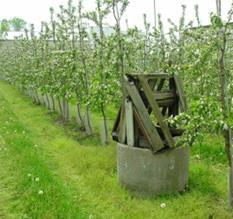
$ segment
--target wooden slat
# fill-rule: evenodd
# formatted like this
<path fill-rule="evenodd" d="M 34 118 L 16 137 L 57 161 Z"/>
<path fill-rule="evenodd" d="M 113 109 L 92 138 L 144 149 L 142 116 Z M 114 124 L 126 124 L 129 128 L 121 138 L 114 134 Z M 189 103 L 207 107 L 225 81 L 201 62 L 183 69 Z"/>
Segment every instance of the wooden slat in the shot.
<path fill-rule="evenodd" d="M 127 99 L 125 101 L 125 107 L 126 121 L 126 125 L 127 141 L 127 145 L 129 146 L 133 146 L 131 147 L 135 146 L 134 137 L 134 126 L 133 109 L 133 105 L 131 101 Z"/>
<path fill-rule="evenodd" d="M 182 112 L 186 112 L 188 108 L 186 98 L 184 94 L 184 89 L 182 81 L 181 81 L 179 76 L 176 74 L 175 73 L 174 78 L 177 89 L 180 102 L 180 107 Z"/>
<path fill-rule="evenodd" d="M 154 95 L 154 99 L 155 99 L 159 106 L 160 107 L 166 107 L 164 106 L 168 107 L 171 106 L 175 104 L 177 100 L 176 96 L 173 94 L 165 94 L 163 99 L 163 95 L 161 94 L 155 95 L 157 94 L 152 94 Z M 140 94 L 145 104 L 146 103 L 148 103 L 146 96 L 142 90 L 140 93 Z M 146 104 L 147 107 L 148 104 Z"/>
<path fill-rule="evenodd" d="M 141 148 L 145 148 L 150 149 L 150 146 L 147 140 L 141 136 L 139 140 L 139 147 Z"/>
<path fill-rule="evenodd" d="M 119 132 L 118 141 L 123 144 L 125 143 L 126 137 L 126 131 L 125 116 L 125 104 L 123 101 L 122 106 L 120 119 L 119 128 Z"/>
<path fill-rule="evenodd" d="M 134 106 L 133 111 L 136 124 L 135 127 L 138 127 L 138 137 L 137 142 L 138 140 L 138 146 L 141 146 L 140 143 L 142 135 L 141 137 L 140 134 L 141 133 L 146 140 L 147 143 L 148 141 L 148 146 L 149 146 L 153 149 L 150 142 L 150 138 L 143 125 L 143 123 L 136 109 L 135 108 Z"/>
<path fill-rule="evenodd" d="M 158 100 L 164 99 L 175 98 L 176 96 L 177 95 L 173 92 L 168 92 L 170 91 L 164 92 L 159 92 L 157 91 L 154 95 L 155 99 Z"/>
<path fill-rule="evenodd" d="M 140 118 L 144 129 L 148 137 L 148 139 L 151 145 L 154 152 L 155 152 L 165 147 L 160 137 L 151 120 L 147 110 L 138 92 L 138 91 L 133 82 L 129 82 L 126 76 L 125 78 L 125 86 L 135 106 Z"/>
<path fill-rule="evenodd" d="M 159 107 L 167 107 L 171 106 L 175 104 L 175 99 L 165 99 L 161 100 L 158 100 L 156 101 Z"/>
<path fill-rule="evenodd" d="M 139 145 L 139 141 L 140 135 L 142 132 L 141 133 L 140 128 L 137 120 L 136 119 L 134 111 L 135 107 L 133 107 L 134 122 L 134 143 L 135 147 L 138 147 Z"/>
<path fill-rule="evenodd" d="M 139 76 L 140 81 L 143 89 L 146 95 L 151 107 L 154 114 L 157 119 L 160 126 L 163 131 L 164 135 L 169 146 L 170 147 L 174 147 L 175 145 L 174 141 L 170 132 L 167 125 L 165 123 L 163 119 L 162 113 L 161 112 L 157 103 L 154 99 L 153 93 L 149 86 L 147 81 L 143 76 Z"/>

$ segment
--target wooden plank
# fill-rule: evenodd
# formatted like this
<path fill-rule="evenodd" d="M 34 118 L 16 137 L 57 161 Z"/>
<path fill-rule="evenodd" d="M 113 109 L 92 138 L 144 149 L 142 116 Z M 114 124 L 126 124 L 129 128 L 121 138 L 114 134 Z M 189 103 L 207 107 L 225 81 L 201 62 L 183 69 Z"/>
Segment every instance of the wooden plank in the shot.
<path fill-rule="evenodd" d="M 176 99 L 164 99 L 162 100 L 158 100 L 156 101 L 159 107 L 168 107 L 174 105 L 176 103 L 175 100 Z"/>
<path fill-rule="evenodd" d="M 125 143 L 126 137 L 126 131 L 125 116 L 125 104 L 123 101 L 122 106 L 120 120 L 119 126 L 119 130 L 118 141 L 123 144 Z"/>
<path fill-rule="evenodd" d="M 176 98 L 176 94 L 173 92 L 168 91 L 164 92 L 159 92 L 157 91 L 154 95 L 154 96 L 156 100 L 167 99 L 172 98 Z"/>
<path fill-rule="evenodd" d="M 175 145 L 174 141 L 168 127 L 164 121 L 163 118 L 162 114 L 157 103 L 154 99 L 152 90 L 150 88 L 146 79 L 142 76 L 139 77 L 143 89 L 146 95 L 151 107 L 154 114 L 157 119 L 160 126 L 163 131 L 165 138 L 169 146 L 170 147 L 174 147 Z"/>
<path fill-rule="evenodd" d="M 146 131 L 146 130 L 140 117 L 139 114 L 135 108 L 134 106 L 133 110 L 135 121 L 136 122 L 139 129 L 138 128 L 138 132 L 140 130 L 142 134 L 145 139 L 143 142 L 146 143 L 144 142 L 148 142 L 147 147 L 148 149 L 150 146 L 153 151 L 153 148 L 150 141 L 150 138 L 147 132 Z M 142 142 L 141 139 L 140 133 L 138 133 L 139 135 L 137 141 L 138 139 L 138 146 L 140 146 L 141 148 L 141 146 L 145 147 L 145 145 L 141 145 Z"/>
<path fill-rule="evenodd" d="M 126 129 L 127 141 L 127 145 L 130 146 L 134 147 L 135 146 L 134 137 L 134 126 L 133 109 L 133 105 L 131 101 L 127 99 L 125 101 L 125 107 L 126 123 Z"/>
<path fill-rule="evenodd" d="M 138 147 L 139 146 L 139 142 L 140 134 L 143 132 L 140 132 L 140 128 L 138 123 L 135 117 L 134 110 L 133 109 L 134 122 L 134 143 L 135 147 Z M 132 108 L 134 109 L 136 107 Z"/>
<path fill-rule="evenodd" d="M 175 98 L 177 97 L 168 98 L 160 98 L 161 96 L 159 94 L 159 97 L 160 99 L 154 98 L 156 101 L 159 107 L 171 107 L 175 105 L 176 105 L 178 98 L 179 97 Z M 142 96 L 143 101 L 145 104 L 148 109 L 147 105 L 148 107 L 148 101 L 145 94 L 142 92 L 140 92 L 141 98 Z M 151 110 L 149 110 L 149 115 L 151 112 Z M 155 94 L 154 96 L 156 96 Z M 178 107 L 178 104 L 177 105 Z"/>
<path fill-rule="evenodd" d="M 186 98 L 184 94 L 184 89 L 183 84 L 180 78 L 176 73 L 174 76 L 174 78 L 175 82 L 178 93 L 181 111 L 184 112 L 186 112 L 188 108 Z"/>
<path fill-rule="evenodd" d="M 127 77 L 124 78 L 124 83 L 127 90 L 136 108 L 137 112 L 139 116 L 143 127 L 144 133 L 146 133 L 148 140 L 152 147 L 152 150 L 155 152 L 164 148 L 164 145 L 160 137 L 151 120 L 147 110 L 142 100 L 140 95 L 139 95 L 138 91 L 133 82 L 129 82 Z"/>

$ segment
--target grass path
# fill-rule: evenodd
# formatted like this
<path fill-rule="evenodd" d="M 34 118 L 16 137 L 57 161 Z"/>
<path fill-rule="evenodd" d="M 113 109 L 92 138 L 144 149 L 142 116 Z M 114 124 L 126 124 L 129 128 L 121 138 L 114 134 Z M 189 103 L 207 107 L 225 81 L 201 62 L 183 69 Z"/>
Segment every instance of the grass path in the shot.
<path fill-rule="evenodd" d="M 17 216 L 18 215 L 13 215 L 13 211 L 12 213 L 9 207 L 11 207 L 9 205 L 5 205 L 5 203 L 13 202 L 14 198 L 14 193 L 15 185 L 14 180 L 11 175 L 12 171 L 10 168 L 10 164 L 8 159 L 7 161 L 7 148 L 5 147 L 5 143 L 1 137 L 0 139 L 0 161 L 2 161 L 4 159 L 5 162 L 1 162 L 0 169 L 0 218 L 6 218 L 7 216 L 12 218 Z"/>
<path fill-rule="evenodd" d="M 56 115 L 49 115 L 44 108 L 33 105 L 27 97 L 22 97 L 16 89 L 0 81 L 0 107 L 7 108 L 0 113 L 0 123 L 10 122 L 5 130 L 1 125 L 0 130 L 1 137 L 7 144 L 8 156 L 0 155 L 0 162 L 4 164 L 0 168 L 0 196 L 4 199 L 3 210 L 0 204 L 0 219 L 2 214 L 11 218 L 10 213 L 22 214 L 32 218 L 136 218 L 153 218 L 164 219 L 173 217 L 178 218 L 207 218 L 212 215 L 216 218 L 232 218 L 233 216 L 226 208 L 226 166 L 224 159 L 219 161 L 215 156 L 219 151 L 221 146 L 215 142 L 212 146 L 212 150 L 217 152 L 207 156 L 200 160 L 193 156 L 191 160 L 189 191 L 183 194 L 150 199 L 134 197 L 118 185 L 116 174 L 116 153 L 113 145 L 107 147 L 101 146 L 97 139 L 75 140 L 75 136 L 82 135 L 75 128 L 71 129 L 64 126 L 56 119 Z M 4 179 L 9 180 L 8 187 L 4 190 Z M 16 202 L 11 200 L 15 192 L 20 194 L 15 197 Z M 12 171 L 1 171 L 5 165 Z M 166 203 L 167 208 L 161 208 L 160 203 Z M 38 176 L 40 185 L 35 180 Z M 10 174 L 17 179 L 12 180 Z M 42 189 L 43 195 L 38 194 Z M 19 172 L 17 166 L 21 167 Z"/>

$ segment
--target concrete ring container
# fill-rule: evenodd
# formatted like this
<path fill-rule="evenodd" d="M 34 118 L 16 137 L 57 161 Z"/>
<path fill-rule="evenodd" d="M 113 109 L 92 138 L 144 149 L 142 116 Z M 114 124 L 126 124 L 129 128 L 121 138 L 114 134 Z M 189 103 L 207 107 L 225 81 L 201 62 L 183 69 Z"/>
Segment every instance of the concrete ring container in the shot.
<path fill-rule="evenodd" d="M 117 148 L 117 158 L 118 178 L 121 184 L 128 189 L 140 195 L 147 196 L 151 196 L 169 194 L 180 192 L 184 190 L 188 182 L 189 156 L 189 147 L 180 147 L 172 149 L 168 149 L 154 154 L 148 149 L 133 147 L 118 143 Z"/>

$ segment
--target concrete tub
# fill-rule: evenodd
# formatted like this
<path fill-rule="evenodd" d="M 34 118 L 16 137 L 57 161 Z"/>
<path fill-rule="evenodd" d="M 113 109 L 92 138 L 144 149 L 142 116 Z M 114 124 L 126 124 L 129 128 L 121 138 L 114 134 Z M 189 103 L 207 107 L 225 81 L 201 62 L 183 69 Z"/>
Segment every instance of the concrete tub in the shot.
<path fill-rule="evenodd" d="M 188 182 L 189 156 L 189 147 L 181 147 L 173 149 L 169 149 L 155 154 L 152 154 L 151 150 L 138 148 L 134 147 L 130 147 L 119 143 L 117 146 L 117 158 L 118 178 L 121 184 L 128 189 L 135 192 L 140 195 L 147 196 L 151 196 L 176 193 L 183 191 Z"/>

